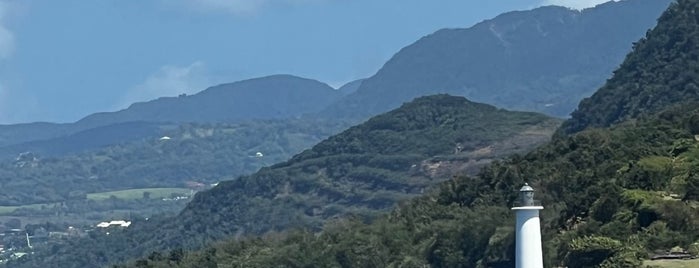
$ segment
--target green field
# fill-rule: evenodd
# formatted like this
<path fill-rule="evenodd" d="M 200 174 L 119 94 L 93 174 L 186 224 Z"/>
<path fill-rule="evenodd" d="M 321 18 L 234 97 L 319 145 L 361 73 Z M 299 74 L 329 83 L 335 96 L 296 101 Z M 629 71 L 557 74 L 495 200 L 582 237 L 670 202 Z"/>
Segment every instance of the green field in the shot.
<path fill-rule="evenodd" d="M 14 206 L 0 206 L 0 215 L 10 213 L 20 208 L 24 208 L 39 209 L 44 205 L 53 205 L 51 204 L 30 204 L 32 205 Z"/>
<path fill-rule="evenodd" d="M 649 260 L 644 262 L 644 265 L 653 267 L 668 268 L 694 268 L 699 267 L 699 259 L 694 259 L 692 260 Z"/>
<path fill-rule="evenodd" d="M 135 189 L 116 191 L 96 193 L 87 194 L 87 199 L 99 201 L 108 199 L 113 196 L 119 199 L 131 200 L 143 198 L 145 192 L 150 192 L 150 199 L 156 199 L 170 197 L 174 194 L 179 195 L 187 195 L 190 193 L 190 189 L 184 188 L 141 188 L 139 189 Z"/>
<path fill-rule="evenodd" d="M 145 192 L 150 192 L 150 199 L 158 199 L 171 197 L 173 194 L 178 195 L 189 195 L 192 190 L 185 188 L 141 188 L 139 189 L 135 189 L 116 191 L 95 193 L 87 194 L 87 199 L 98 201 L 106 200 L 113 196 L 119 199 L 128 200 L 134 200 L 143 198 Z M 50 203 L 46 204 L 33 204 L 18 206 L 0 206 L 0 215 L 11 213 L 20 208 L 39 209 L 43 206 L 48 206 L 56 204 L 54 203 Z"/>
<path fill-rule="evenodd" d="M 0 214 L 3 214 L 10 213 L 17 209 L 19 207 L 13 206 L 0 206 Z"/>

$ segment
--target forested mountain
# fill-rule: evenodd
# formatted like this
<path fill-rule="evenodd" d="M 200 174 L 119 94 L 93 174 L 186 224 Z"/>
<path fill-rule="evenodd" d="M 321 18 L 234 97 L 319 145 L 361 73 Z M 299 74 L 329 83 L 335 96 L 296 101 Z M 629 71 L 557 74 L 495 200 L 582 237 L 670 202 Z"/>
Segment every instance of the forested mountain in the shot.
<path fill-rule="evenodd" d="M 524 112 L 510 112 L 488 105 L 471 102 L 462 97 L 437 95 L 419 98 L 391 112 L 377 116 L 328 139 L 282 163 L 261 170 L 255 174 L 223 182 L 213 189 L 198 194 L 177 217 L 136 222 L 127 230 L 116 235 L 100 236 L 71 241 L 66 245 L 37 252 L 36 258 L 31 257 L 27 265 L 40 265 L 39 262 L 68 267 L 92 266 L 142 255 L 150 250 L 178 247 L 199 247 L 214 240 L 236 235 L 259 234 L 301 225 L 316 230 L 329 219 L 351 214 L 370 219 L 378 212 L 391 208 L 397 202 L 429 191 L 433 185 L 450 177 L 449 173 L 457 170 L 476 171 L 484 164 L 513 152 L 524 152 L 548 140 L 560 121 L 540 114 Z"/>
<path fill-rule="evenodd" d="M 489 160 L 499 155 L 525 151 L 547 140 L 549 131 L 558 125 L 558 121 L 539 114 L 507 111 L 488 105 L 471 102 L 463 98 L 444 95 L 436 95 L 419 98 L 392 111 L 375 117 L 362 124 L 327 139 L 287 161 L 262 170 L 256 174 L 221 183 L 218 187 L 196 197 L 180 215 L 182 221 L 208 233 L 222 232 L 225 236 L 240 233 L 260 234 L 272 230 L 282 230 L 292 226 L 307 226 L 320 228 L 323 220 L 350 213 L 370 217 L 375 211 L 390 208 L 397 202 L 424 192 L 437 182 L 446 179 L 430 176 L 436 167 L 449 160 L 475 163 L 477 161 Z M 539 136 L 533 142 L 525 139 L 520 140 L 520 147 L 497 153 L 500 143 L 516 142 L 517 138 L 532 134 Z"/>
<path fill-rule="evenodd" d="M 677 24 L 664 23 L 653 29 L 651 34 L 654 38 L 644 38 L 634 44 L 634 53 L 628 55 L 621 67 L 611 79 L 591 97 L 583 100 L 578 108 L 572 115 L 572 119 L 567 121 L 561 131 L 568 133 L 573 133 L 589 127 L 602 127 L 662 110 L 669 105 L 682 101 L 691 102 L 699 100 L 699 49 L 699 30 L 696 26 L 699 19 L 699 15 L 685 12 L 666 12 L 660 20 L 668 21 L 675 20 Z"/>
<path fill-rule="evenodd" d="M 94 128 L 112 125 L 111 132 L 127 136 L 132 130 L 128 128 L 120 128 L 117 124 L 129 122 L 176 123 L 196 122 L 201 123 L 235 123 L 250 120 L 296 118 L 302 115 L 317 112 L 343 96 L 341 92 L 332 88 L 326 84 L 313 80 L 287 75 L 275 75 L 214 86 L 190 96 L 164 97 L 151 101 L 132 104 L 129 108 L 115 112 L 95 113 L 74 123 L 61 124 L 41 123 L 10 125 L 0 125 L 0 148 L 24 143 L 29 148 L 38 144 L 32 142 L 61 138 Z M 103 139 L 99 142 L 113 144 L 119 141 L 96 135 L 93 139 Z M 19 150 L 22 146 L 13 147 Z"/>
<path fill-rule="evenodd" d="M 577 112 L 590 111 L 588 124 L 573 125 L 581 118 L 572 118 L 565 125 L 574 127 L 570 134 L 562 133 L 549 143 L 527 154 L 514 156 L 486 167 L 476 176 L 460 176 L 441 184 L 441 189 L 401 205 L 389 214 L 370 224 L 351 218 L 327 224 L 319 235 L 311 231 L 299 231 L 262 238 L 228 241 L 198 252 L 187 254 L 177 250 L 152 254 L 129 265 L 142 267 L 198 267 L 202 265 L 223 264 L 233 267 L 423 267 L 514 267 L 514 214 L 509 210 L 522 184 L 527 182 L 534 187 L 545 208 L 542 213 L 545 267 L 643 267 L 642 260 L 654 252 L 664 252 L 674 247 L 680 247 L 699 255 L 699 111 L 698 91 L 689 91 L 683 85 L 696 84 L 699 76 L 686 76 L 681 74 L 697 71 L 697 45 L 685 45 L 684 39 L 693 42 L 699 27 L 699 0 L 677 0 L 660 18 L 658 24 L 627 58 L 598 96 L 603 105 L 591 100 L 581 102 Z M 633 96 L 652 96 L 663 102 L 650 101 L 648 109 L 633 106 L 643 103 L 620 92 L 633 87 Z M 607 104 L 633 108 L 625 112 L 607 113 Z M 641 84 L 635 73 L 651 76 Z M 612 94 L 602 94 L 611 88 L 619 88 Z M 674 94 L 682 94 L 685 98 L 677 99 Z M 676 71 L 664 72 L 663 67 Z"/>
<path fill-rule="evenodd" d="M 132 104 L 129 108 L 117 112 L 93 114 L 77 122 L 78 125 L 101 125 L 132 121 L 171 122 L 239 122 L 243 120 L 255 119 L 260 120 L 298 117 L 305 114 L 317 112 L 342 96 L 340 92 L 323 83 L 313 80 L 287 75 L 275 75 L 214 86 L 191 96 L 165 97 L 151 101 Z"/>
<path fill-rule="evenodd" d="M 169 126 L 167 130 L 162 130 L 166 138 L 154 137 L 126 142 L 94 151 L 55 158 L 33 153 L 24 153 L 12 161 L 0 161 L 0 183 L 3 189 L 0 193 L 0 206 L 10 206 L 63 201 L 76 198 L 84 198 L 84 194 L 125 189 L 159 187 L 184 187 L 186 182 L 214 183 L 218 181 L 252 173 L 263 167 L 286 160 L 323 139 L 346 128 L 349 123 L 338 120 L 272 120 L 235 124 L 187 124 L 179 126 Z M 77 143 L 89 143 L 89 132 L 71 138 Z M 137 126 L 133 123 L 124 123 L 124 127 L 135 128 L 142 127 L 146 130 L 153 125 Z M 60 143 L 55 145 L 56 149 L 62 149 Z"/>
<path fill-rule="evenodd" d="M 671 0 L 627 0 L 608 3 L 580 11 L 554 6 L 507 13 L 477 24 L 467 29 L 444 29 L 427 36 L 404 48 L 391 58 L 375 75 L 365 80 L 356 92 L 330 106 L 324 114 L 334 117 L 358 117 L 363 118 L 398 107 L 402 103 L 418 96 L 440 93 L 464 96 L 471 100 L 490 104 L 511 110 L 536 111 L 559 117 L 567 117 L 581 99 L 591 95 L 623 60 L 634 42 L 653 26 L 660 13 L 666 8 Z"/>

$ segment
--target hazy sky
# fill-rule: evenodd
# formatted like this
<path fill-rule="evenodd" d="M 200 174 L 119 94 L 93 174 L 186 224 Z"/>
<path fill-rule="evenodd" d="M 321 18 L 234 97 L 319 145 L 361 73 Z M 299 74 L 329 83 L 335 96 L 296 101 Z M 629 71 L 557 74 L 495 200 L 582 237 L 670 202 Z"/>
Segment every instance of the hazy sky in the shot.
<path fill-rule="evenodd" d="M 186 93 L 194 93 L 216 84 L 272 74 L 286 73 L 319 80 L 335 87 L 349 81 L 370 76 L 399 49 L 440 28 L 469 27 L 478 22 L 508 11 L 530 9 L 541 5 L 558 4 L 580 9 L 598 4 L 606 0 L 282 0 L 144 0 L 136 1 L 114 0 L 0 0 L 0 124 L 39 121 L 72 122 L 94 112 L 118 110 L 133 102 Z"/>

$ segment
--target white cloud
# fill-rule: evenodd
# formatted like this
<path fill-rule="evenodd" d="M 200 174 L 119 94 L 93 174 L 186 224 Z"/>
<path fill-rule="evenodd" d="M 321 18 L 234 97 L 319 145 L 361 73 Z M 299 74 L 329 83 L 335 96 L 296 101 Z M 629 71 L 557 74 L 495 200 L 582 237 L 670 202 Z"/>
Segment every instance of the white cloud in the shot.
<path fill-rule="evenodd" d="M 131 88 L 117 104 L 117 109 L 122 109 L 127 107 L 134 102 L 139 102 L 151 100 L 161 97 L 176 96 L 182 94 L 192 94 L 200 91 L 206 87 L 210 86 L 212 82 L 206 70 L 204 63 L 197 61 L 188 66 L 183 67 L 168 65 L 162 67 L 154 73 L 147 77 L 144 82 Z"/>
<path fill-rule="evenodd" d="M 593 7 L 599 4 L 606 3 L 604 2 L 608 2 L 611 0 L 543 0 L 541 5 L 553 5 L 569 7 L 571 8 L 580 10 L 586 8 Z M 615 0 L 613 1 L 617 1 L 619 0 Z"/>
<path fill-rule="evenodd" d="M 3 25 L 3 19 L 5 18 L 9 8 L 8 4 L 4 1 L 0 1 L 0 60 L 9 58 L 12 53 L 14 49 L 14 36 L 12 32 L 8 28 Z"/>
<path fill-rule="evenodd" d="M 329 0 L 180 0 L 176 2 L 187 7 L 193 8 L 204 11 L 222 11 L 238 15 L 248 15 L 253 14 L 263 8 L 276 5 L 296 5 L 321 2 Z M 164 1 L 167 3 L 172 3 L 172 1 Z"/>
<path fill-rule="evenodd" d="M 226 11 L 237 14 L 244 14 L 251 13 L 269 2 L 266 0 L 199 0 L 197 1 L 193 1 L 190 3 L 202 9 L 213 10 L 221 10 Z"/>

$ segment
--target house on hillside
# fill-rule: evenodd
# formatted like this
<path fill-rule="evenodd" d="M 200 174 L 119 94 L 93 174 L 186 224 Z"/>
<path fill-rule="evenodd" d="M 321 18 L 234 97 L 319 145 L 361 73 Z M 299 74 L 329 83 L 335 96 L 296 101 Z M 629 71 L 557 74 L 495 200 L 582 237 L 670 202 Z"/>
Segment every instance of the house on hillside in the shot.
<path fill-rule="evenodd" d="M 131 223 L 130 221 L 118 220 L 114 220 L 116 221 L 105 222 L 101 222 L 96 225 L 96 227 L 100 228 L 117 227 L 127 228 L 128 227 L 132 224 Z"/>

